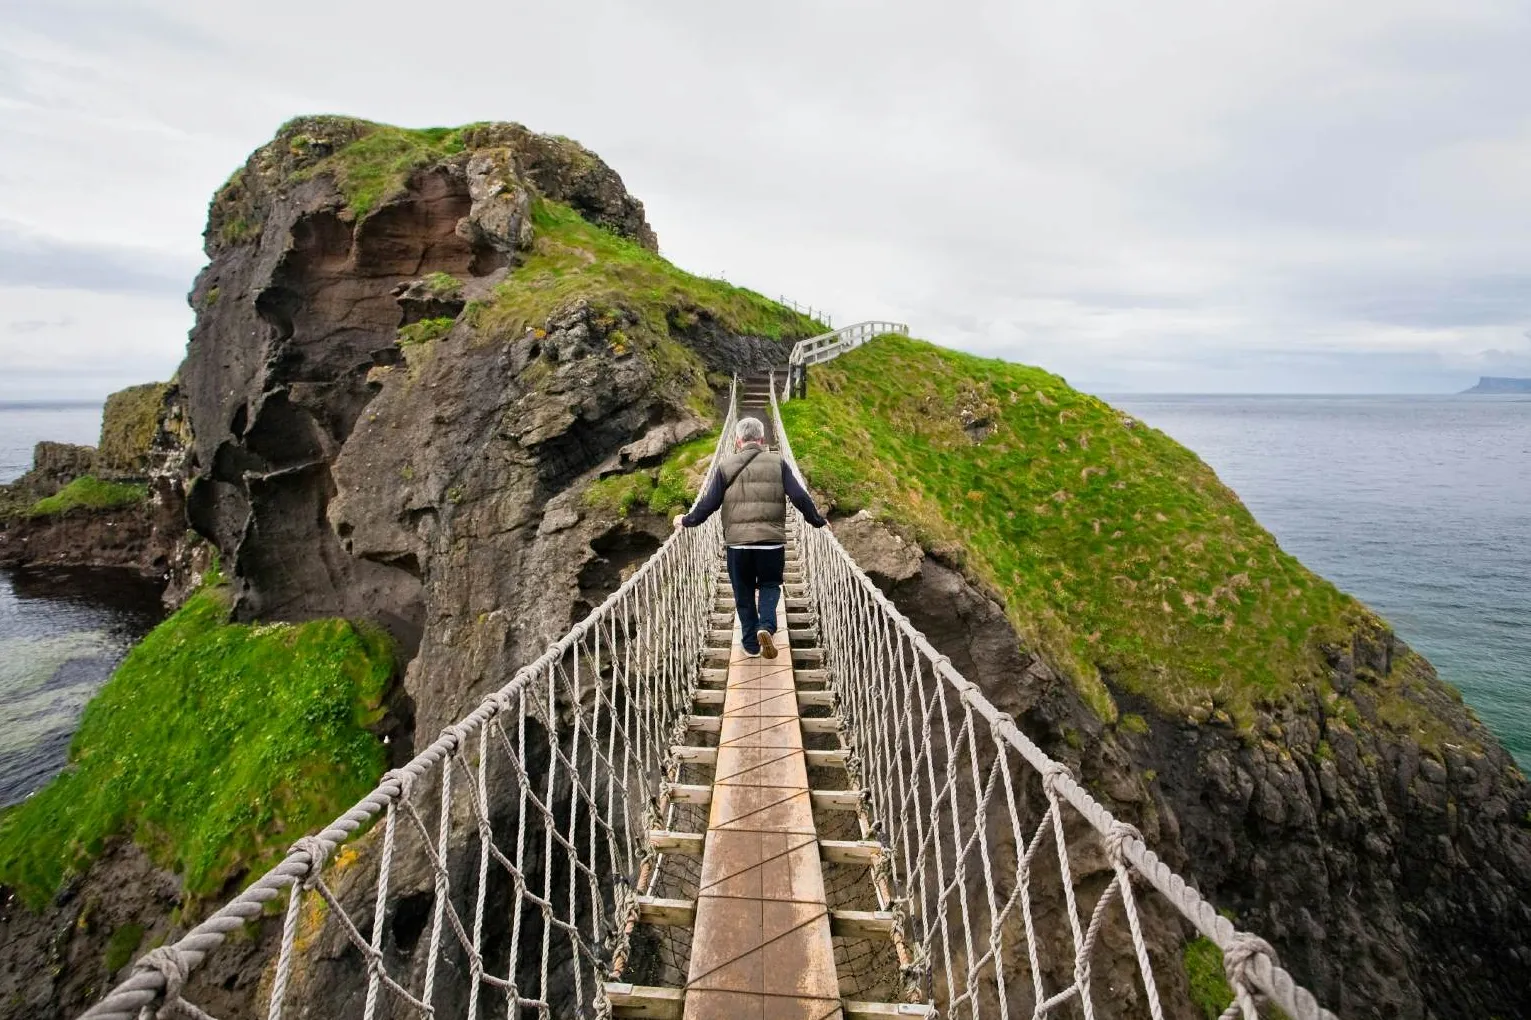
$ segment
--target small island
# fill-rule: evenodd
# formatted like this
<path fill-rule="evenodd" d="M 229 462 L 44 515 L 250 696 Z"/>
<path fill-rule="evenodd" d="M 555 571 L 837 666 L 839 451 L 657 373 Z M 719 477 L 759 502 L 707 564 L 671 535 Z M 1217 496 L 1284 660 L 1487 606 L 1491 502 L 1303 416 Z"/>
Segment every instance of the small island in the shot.
<path fill-rule="evenodd" d="M 1461 392 L 1465 394 L 1531 394 L 1531 378 L 1497 377 L 1486 377 L 1480 377 L 1479 382 L 1474 386 Z"/>

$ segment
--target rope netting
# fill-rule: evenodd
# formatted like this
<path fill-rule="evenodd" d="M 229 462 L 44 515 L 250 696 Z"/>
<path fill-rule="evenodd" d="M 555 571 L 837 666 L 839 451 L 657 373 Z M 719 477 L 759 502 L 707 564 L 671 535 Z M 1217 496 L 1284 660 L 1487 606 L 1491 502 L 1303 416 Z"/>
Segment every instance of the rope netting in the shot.
<path fill-rule="evenodd" d="M 884 846 L 874 873 L 879 908 L 895 914 L 893 945 L 900 965 L 903 1001 L 934 1003 L 944 1016 L 1145 1016 L 1164 1017 L 1156 974 L 1173 980 L 1188 926 L 1221 948 L 1233 999 L 1223 1017 L 1255 1020 L 1269 1003 L 1294 1020 L 1333 1019 L 1278 963 L 1270 945 L 1237 929 L 1157 857 L 1133 827 L 1117 820 L 1077 782 L 1067 767 L 1051 759 L 940 654 L 855 563 L 830 530 L 811 528 L 789 510 L 848 751 L 848 770 L 865 797 L 858 828 Z M 795 465 L 773 386 L 771 404 L 782 455 Z"/>
<path fill-rule="evenodd" d="M 640 898 L 695 900 L 700 870 L 694 854 L 657 851 L 649 834 L 704 833 L 708 810 L 678 793 L 711 779 L 684 751 L 698 739 L 688 728 L 713 628 L 722 537 L 717 514 L 703 527 L 679 531 L 582 622 L 322 832 L 298 841 L 286 858 L 174 944 L 152 950 L 85 1016 L 121 1020 L 152 1016 L 212 1016 L 182 994 L 194 987 L 207 1008 L 250 1015 L 249 1004 L 191 976 L 228 940 L 245 942 L 250 923 L 280 924 L 279 948 L 258 989 L 259 1010 L 272 1020 L 322 1012 L 363 1018 L 611 1015 L 604 982 L 684 987 L 689 969 L 690 929 L 642 922 Z M 892 912 L 892 938 L 834 937 L 844 998 L 934 1004 L 946 1016 L 1164 1016 L 1156 977 L 1177 973 L 1172 951 L 1192 928 L 1220 947 L 1235 998 L 1224 1017 L 1252 1020 L 1267 1001 L 1295 1020 L 1332 1018 L 1279 967 L 1267 943 L 1237 930 L 1031 741 L 943 658 L 858 568 L 830 531 L 807 528 L 793 510 L 791 524 L 808 610 L 822 652 L 825 683 L 846 749 L 840 765 L 821 768 L 841 790 L 863 790 L 858 811 L 815 811 L 820 840 L 879 841 L 871 866 L 825 861 L 825 889 L 833 911 Z M 738 413 L 735 389 L 717 449 L 726 451 Z M 772 416 L 784 457 L 793 459 L 772 386 Z"/>
<path fill-rule="evenodd" d="M 715 597 L 715 570 L 723 542 L 717 516 L 700 528 L 679 530 L 605 601 L 555 644 L 323 831 L 298 841 L 284 860 L 172 945 L 154 949 L 85 1016 L 102 1020 L 212 1015 L 182 996 L 188 980 L 212 952 L 263 916 L 284 908 L 277 959 L 259 989 L 264 1015 L 279 1020 L 292 1002 L 325 1002 L 340 1015 L 374 1018 L 420 1016 L 572 1016 L 584 1011 L 609 1012 L 601 984 L 639 954 L 659 978 L 683 984 L 689 941 L 670 932 L 645 932 L 639 924 L 639 895 L 695 896 L 696 862 L 652 850 L 649 831 L 706 829 L 694 806 L 671 801 L 667 788 L 687 778 L 671 748 L 683 742 Z M 726 450 L 737 414 L 733 391 L 717 451 Z"/>

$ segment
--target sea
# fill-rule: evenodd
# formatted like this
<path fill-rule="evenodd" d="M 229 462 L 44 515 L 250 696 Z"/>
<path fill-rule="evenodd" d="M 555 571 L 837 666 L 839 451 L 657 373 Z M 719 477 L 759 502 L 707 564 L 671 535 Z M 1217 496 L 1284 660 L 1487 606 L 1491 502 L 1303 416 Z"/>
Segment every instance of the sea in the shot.
<path fill-rule="evenodd" d="M 68 746 L 87 701 L 110 675 L 127 651 L 163 618 L 159 585 L 125 569 L 0 569 L 0 808 L 21 801 L 55 775 L 66 765 Z M 9 482 L 30 468 L 33 444 L 42 439 L 92 445 L 97 442 L 101 416 L 100 403 L 35 405 L 0 404 L 0 482 Z"/>
<path fill-rule="evenodd" d="M 1398 397 L 1117 395 L 1109 401 L 1188 446 L 1209 463 L 1289 552 L 1379 612 L 1409 644 L 1428 657 L 1521 763 L 1531 770 L 1531 396 Z M 21 800 L 60 770 L 85 703 L 131 646 L 162 618 L 158 586 L 126 571 L 0 569 L 0 807 Z M 36 440 L 94 443 L 100 424 L 99 405 L 0 405 L 0 482 L 25 472 Z"/>
<path fill-rule="evenodd" d="M 1427 657 L 1526 769 L 1531 771 L 1531 396 L 1257 396 L 1117 395 L 1103 398 L 1196 451 L 1236 493 L 1286 551 L 1378 612 L 1410 646 Z"/>

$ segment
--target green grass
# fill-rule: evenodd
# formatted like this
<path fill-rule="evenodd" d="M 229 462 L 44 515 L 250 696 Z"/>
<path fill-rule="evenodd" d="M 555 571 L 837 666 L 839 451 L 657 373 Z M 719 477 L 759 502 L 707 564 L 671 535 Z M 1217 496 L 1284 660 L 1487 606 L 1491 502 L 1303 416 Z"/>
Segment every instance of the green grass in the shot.
<path fill-rule="evenodd" d="M 103 960 L 106 970 L 110 973 L 114 973 L 130 962 L 142 942 L 144 930 L 141 925 L 129 923 L 116 928 L 109 937 Z"/>
<path fill-rule="evenodd" d="M 1022 640 L 1071 677 L 1100 717 L 1113 721 L 1117 713 L 1104 681 L 1149 698 L 1163 709 L 1180 712 L 1209 700 L 1242 727 L 1252 726 L 1255 707 L 1324 677 L 1322 644 L 1346 641 L 1354 629 L 1381 625 L 1366 609 L 1287 555 L 1204 463 L 1184 447 L 1041 369 L 961 354 L 917 340 L 889 335 L 811 371 L 809 398 L 785 406 L 789 434 L 808 477 L 843 512 L 868 508 L 974 574 L 1000 594 Z"/>
<path fill-rule="evenodd" d="M 383 633 L 341 620 L 250 626 L 227 623 L 226 588 L 203 589 L 136 646 L 85 710 L 65 772 L 27 801 L 0 814 L 0 884 L 15 889 L 34 910 L 46 904 L 70 875 L 78 873 L 116 836 L 131 836 L 157 864 L 181 875 L 192 897 L 214 897 L 233 877 L 279 860 L 297 837 L 328 821 L 372 787 L 386 766 L 386 748 L 365 728 L 377 722 L 394 667 L 392 644 Z"/>
<path fill-rule="evenodd" d="M 297 181 L 326 173 L 333 178 L 354 217 L 359 220 L 381 204 L 404 191 L 410 175 L 422 168 L 463 150 L 462 128 L 408 129 L 362 122 L 368 132 L 295 175 Z M 305 134 L 295 134 L 289 143 L 296 155 L 313 142 Z"/>
<path fill-rule="evenodd" d="M 446 335 L 453 327 L 455 320 L 447 317 L 424 319 L 399 329 L 396 343 L 407 346 L 425 343 L 438 339 Z"/>
<path fill-rule="evenodd" d="M 1214 942 L 1204 937 L 1199 937 L 1187 944 L 1183 952 L 1183 964 L 1189 983 L 1192 1002 L 1202 1013 L 1206 1020 L 1217 1020 L 1233 999 L 1233 993 L 1225 975 L 1223 955 Z"/>
<path fill-rule="evenodd" d="M 699 484 L 717 443 L 717 432 L 678 445 L 671 450 L 659 467 L 615 475 L 592 483 L 586 490 L 583 497 L 586 505 L 625 517 L 635 508 L 644 507 L 655 514 L 668 515 L 685 511 L 696 498 Z"/>
<path fill-rule="evenodd" d="M 487 337 L 511 338 L 545 327 L 551 315 L 584 301 L 592 309 L 614 355 L 640 355 L 655 364 L 657 387 L 678 392 L 701 416 L 713 417 L 713 399 L 700 358 L 683 341 L 684 334 L 708 320 L 733 333 L 790 342 L 822 331 L 822 325 L 757 293 L 722 281 L 690 275 L 634 242 L 588 222 L 567 205 L 538 198 L 533 201 L 534 244 L 532 249 L 484 305 L 477 305 L 469 312 L 471 324 Z"/>
<path fill-rule="evenodd" d="M 732 332 L 778 340 L 807 337 L 823 331 L 823 325 L 755 292 L 723 281 L 688 274 L 635 242 L 587 222 L 568 205 L 536 198 L 532 207 L 535 236 L 533 252 L 498 289 L 492 306 L 483 313 L 485 326 L 539 327 L 549 312 L 583 298 L 594 305 L 617 306 L 636 314 L 639 326 L 656 334 L 696 326 L 700 316 L 709 315 Z"/>
<path fill-rule="evenodd" d="M 461 280 L 451 274 L 444 272 L 435 272 L 428 275 L 424 281 L 427 288 L 434 295 L 439 298 L 450 298 L 459 293 L 463 285 Z"/>
<path fill-rule="evenodd" d="M 35 517 L 59 515 L 79 509 L 114 509 L 139 503 L 146 498 L 147 490 L 143 485 L 106 482 L 91 476 L 83 476 L 72 481 L 57 493 L 39 500 L 32 504 L 27 514 Z"/>

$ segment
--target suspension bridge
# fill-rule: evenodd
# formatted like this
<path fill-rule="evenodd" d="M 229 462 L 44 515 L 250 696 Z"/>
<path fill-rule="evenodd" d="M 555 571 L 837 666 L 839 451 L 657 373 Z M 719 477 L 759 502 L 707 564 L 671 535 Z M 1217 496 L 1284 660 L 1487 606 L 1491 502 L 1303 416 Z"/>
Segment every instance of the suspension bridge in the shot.
<path fill-rule="evenodd" d="M 992 704 L 873 584 L 828 529 L 809 528 L 790 506 L 784 631 L 777 660 L 743 657 L 728 595 L 719 518 L 674 534 L 599 607 L 326 829 L 297 842 L 284 860 L 173 944 L 151 950 L 85 1017 L 213 1016 L 186 996 L 211 954 L 233 952 L 250 922 L 281 915 L 280 940 L 256 998 L 264 1016 L 440 1017 L 846 1018 L 907 1017 L 1166 1017 L 1166 989 L 1183 986 L 1179 947 L 1199 934 L 1221 949 L 1233 998 L 1223 1018 L 1253 1020 L 1273 1007 L 1294 1020 L 1333 1018 L 1280 965 L 1268 943 L 1236 928 Z M 902 325 L 861 322 L 798 344 L 787 374 L 732 386 L 714 465 L 726 450 L 741 412 L 762 415 L 783 458 L 796 466 L 778 403 L 800 388 L 804 369 Z"/>

